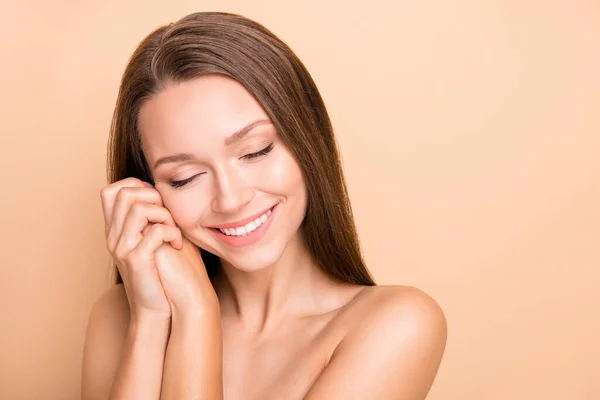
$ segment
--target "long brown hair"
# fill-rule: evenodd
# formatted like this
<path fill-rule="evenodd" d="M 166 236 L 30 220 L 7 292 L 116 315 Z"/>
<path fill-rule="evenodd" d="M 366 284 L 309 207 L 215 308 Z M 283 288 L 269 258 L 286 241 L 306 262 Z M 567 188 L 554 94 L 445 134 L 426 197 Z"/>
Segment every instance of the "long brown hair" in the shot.
<path fill-rule="evenodd" d="M 142 104 L 170 84 L 187 81 L 208 74 L 221 74 L 238 81 L 258 102 L 270 118 L 281 138 L 299 163 L 307 189 L 307 211 L 301 227 L 309 250 L 315 261 L 329 276 L 348 283 L 372 286 L 376 285 L 364 264 L 333 129 L 322 98 L 309 72 L 289 47 L 261 24 L 240 15 L 218 12 L 198 12 L 184 17 L 175 23 L 160 27 L 143 39 L 129 60 L 122 79 L 112 121 L 108 146 L 108 179 L 110 184 L 131 176 L 154 184 L 142 150 L 137 125 L 139 111 Z M 217 272 L 220 262 L 216 256 L 202 249 L 201 253 L 210 277 Z M 122 281 L 117 271 L 117 283 Z"/>

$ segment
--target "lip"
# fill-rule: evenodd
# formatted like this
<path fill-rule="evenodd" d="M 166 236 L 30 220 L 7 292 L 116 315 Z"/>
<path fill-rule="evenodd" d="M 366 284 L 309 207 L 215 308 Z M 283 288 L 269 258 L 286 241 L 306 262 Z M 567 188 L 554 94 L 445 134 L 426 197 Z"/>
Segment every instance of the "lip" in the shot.
<path fill-rule="evenodd" d="M 279 205 L 277 204 L 271 208 L 271 213 L 266 222 L 246 236 L 229 236 L 223 233 L 217 228 L 209 228 L 210 232 L 218 239 L 232 247 L 240 247 L 249 245 L 257 242 L 262 239 L 271 225 Z M 264 212 L 256 215 L 261 216 Z M 248 219 L 249 223 L 253 219 Z M 240 225 L 232 225 L 236 227 Z M 268 208 L 265 212 L 269 210 Z"/>
<path fill-rule="evenodd" d="M 253 221 L 275 207 L 276 206 L 271 206 L 261 212 L 249 217 L 236 221 L 219 225 L 211 226 L 208 228 L 217 229 L 224 229 L 235 228 L 243 226 Z"/>

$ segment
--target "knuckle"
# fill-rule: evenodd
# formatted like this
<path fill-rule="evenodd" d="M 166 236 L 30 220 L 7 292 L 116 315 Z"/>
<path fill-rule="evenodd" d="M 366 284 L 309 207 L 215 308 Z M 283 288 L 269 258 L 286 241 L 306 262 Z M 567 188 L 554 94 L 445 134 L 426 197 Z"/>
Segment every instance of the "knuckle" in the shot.
<path fill-rule="evenodd" d="M 106 205 L 108 204 L 112 197 L 114 193 L 114 191 L 111 187 L 108 186 L 104 187 L 100 190 L 100 198 L 102 203 Z"/>
<path fill-rule="evenodd" d="M 122 186 L 122 181 L 119 181 L 108 184 L 101 188 L 100 193 L 101 197 L 108 197 L 112 195 L 119 190 Z"/>
<path fill-rule="evenodd" d="M 134 177 L 127 177 L 122 180 L 123 183 L 128 184 L 134 185 L 142 183 L 140 182 L 142 181 L 138 178 Z"/>
<path fill-rule="evenodd" d="M 162 203 L 162 198 L 159 192 L 155 189 L 150 189 L 149 187 L 150 194 L 149 192 L 148 199 L 148 200 L 158 205 L 161 205 Z"/>
<path fill-rule="evenodd" d="M 164 235 L 166 227 L 162 224 L 154 224 L 150 229 L 150 230 L 154 235 L 158 235 L 160 236 Z"/>
<path fill-rule="evenodd" d="M 122 187 L 124 188 L 120 188 L 116 196 L 117 200 L 122 202 L 124 201 L 128 201 L 131 197 L 132 195 L 131 188 L 127 187 Z"/>
<path fill-rule="evenodd" d="M 133 187 L 138 186 L 141 184 L 141 180 L 137 178 L 133 177 L 127 177 L 115 182 L 113 185 L 121 188 L 128 187 Z"/>
<path fill-rule="evenodd" d="M 147 206 L 143 203 L 138 202 L 134 202 L 131 206 L 130 211 L 134 216 L 140 216 L 145 215 L 147 208 Z"/>

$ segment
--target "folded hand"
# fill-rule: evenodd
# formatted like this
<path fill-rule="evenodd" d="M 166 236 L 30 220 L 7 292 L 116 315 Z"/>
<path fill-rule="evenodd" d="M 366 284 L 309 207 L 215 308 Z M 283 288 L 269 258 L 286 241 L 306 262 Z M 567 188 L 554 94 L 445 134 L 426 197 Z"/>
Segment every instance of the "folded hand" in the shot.
<path fill-rule="evenodd" d="M 211 310 L 218 306 L 218 300 L 207 273 L 206 268 L 201 257 L 199 248 L 183 236 L 183 244 L 181 249 L 176 249 L 168 243 L 163 244 L 156 252 L 156 265 L 161 282 L 170 305 L 173 318 L 184 316 L 192 313 L 196 314 Z"/>

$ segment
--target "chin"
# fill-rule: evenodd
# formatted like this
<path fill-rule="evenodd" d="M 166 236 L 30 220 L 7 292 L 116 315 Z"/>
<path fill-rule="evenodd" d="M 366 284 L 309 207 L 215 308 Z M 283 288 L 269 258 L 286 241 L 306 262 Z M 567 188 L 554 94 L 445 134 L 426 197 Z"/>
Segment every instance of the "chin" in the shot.
<path fill-rule="evenodd" d="M 267 268 L 275 264 L 281 258 L 286 246 L 270 243 L 263 246 L 259 246 L 255 249 L 249 251 L 245 251 L 238 254 L 228 253 L 230 254 L 216 254 L 222 261 L 243 272 L 252 272 Z"/>
<path fill-rule="evenodd" d="M 277 263 L 288 247 L 292 243 L 299 233 L 300 226 L 304 215 L 299 213 L 297 215 L 286 213 L 286 209 L 276 206 L 271 218 L 271 226 L 265 224 L 268 230 L 257 242 L 246 245 L 236 246 L 229 246 L 215 238 L 214 233 L 204 229 L 196 230 L 196 239 L 190 238 L 197 246 L 213 254 L 221 259 L 223 263 L 228 264 L 240 271 L 251 272 L 267 268 Z"/>
<path fill-rule="evenodd" d="M 251 247 L 244 247 L 228 249 L 226 248 L 217 248 L 192 235 L 184 234 L 185 237 L 198 247 L 216 256 L 224 262 L 241 271 L 247 272 L 251 272 L 263 269 L 274 265 L 282 256 L 287 246 L 288 240 L 281 240 L 281 238 L 277 238 L 261 243 L 257 243 Z"/>

